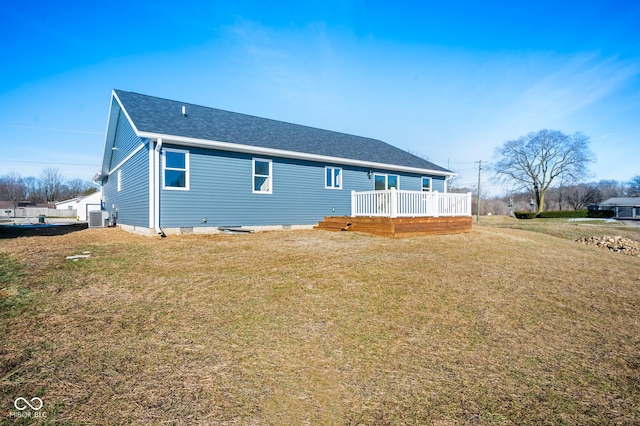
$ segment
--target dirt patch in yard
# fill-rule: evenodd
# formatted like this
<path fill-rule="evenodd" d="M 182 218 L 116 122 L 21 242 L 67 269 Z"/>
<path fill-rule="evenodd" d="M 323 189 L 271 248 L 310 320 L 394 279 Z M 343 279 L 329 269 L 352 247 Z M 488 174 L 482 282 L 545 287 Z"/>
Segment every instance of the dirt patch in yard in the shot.
<path fill-rule="evenodd" d="M 640 260 L 575 244 L 575 229 L 550 231 L 572 238 L 560 238 L 536 231 L 478 226 L 469 234 L 393 239 L 350 233 L 291 231 L 236 235 L 141 237 L 113 229 L 91 229 L 64 236 L 24 238 L 0 241 L 0 393 L 10 411 L 17 396 L 41 397 L 50 423 L 89 424 L 534 424 L 640 424 Z M 92 256 L 72 262 L 65 258 L 88 250 Z M 12 421 L 7 410 L 0 412 L 0 421 Z"/>

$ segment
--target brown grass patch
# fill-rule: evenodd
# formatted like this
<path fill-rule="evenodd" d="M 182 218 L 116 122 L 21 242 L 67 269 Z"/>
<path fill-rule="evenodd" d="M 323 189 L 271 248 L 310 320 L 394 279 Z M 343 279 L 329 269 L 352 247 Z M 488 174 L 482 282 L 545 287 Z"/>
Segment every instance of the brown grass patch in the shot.
<path fill-rule="evenodd" d="M 538 232 L 479 226 L 471 234 L 412 238 L 396 240 L 358 234 L 315 231 L 258 233 L 253 235 L 173 236 L 163 239 L 141 237 L 110 229 L 93 229 L 58 237 L 39 237 L 0 241 L 0 256 L 7 303 L 1 305 L 0 390 L 6 408 L 0 419 L 8 421 L 16 396 L 41 396 L 51 423 L 114 424 L 640 424 L 640 259 L 610 253 Z M 64 256 L 90 251 L 92 257 L 70 263 Z M 550 229 L 551 234 L 567 237 L 576 231 Z"/>

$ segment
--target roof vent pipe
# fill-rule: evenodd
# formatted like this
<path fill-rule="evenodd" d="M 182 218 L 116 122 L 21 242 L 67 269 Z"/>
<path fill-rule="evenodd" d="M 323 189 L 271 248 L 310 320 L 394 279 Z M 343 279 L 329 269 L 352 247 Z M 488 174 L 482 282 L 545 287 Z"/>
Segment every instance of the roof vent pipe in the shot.
<path fill-rule="evenodd" d="M 183 105 L 182 108 L 182 116 L 185 117 L 187 116 L 186 111 L 186 106 Z"/>

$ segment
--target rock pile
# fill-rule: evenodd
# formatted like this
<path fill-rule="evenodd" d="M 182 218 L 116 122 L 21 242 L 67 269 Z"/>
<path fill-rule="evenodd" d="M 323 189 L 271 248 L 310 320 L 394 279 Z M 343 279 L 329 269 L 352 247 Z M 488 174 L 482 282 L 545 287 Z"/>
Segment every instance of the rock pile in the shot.
<path fill-rule="evenodd" d="M 620 236 L 604 236 L 600 237 L 585 237 L 577 239 L 577 242 L 588 245 L 593 245 L 598 247 L 607 249 L 611 251 L 640 257 L 640 242 Z"/>

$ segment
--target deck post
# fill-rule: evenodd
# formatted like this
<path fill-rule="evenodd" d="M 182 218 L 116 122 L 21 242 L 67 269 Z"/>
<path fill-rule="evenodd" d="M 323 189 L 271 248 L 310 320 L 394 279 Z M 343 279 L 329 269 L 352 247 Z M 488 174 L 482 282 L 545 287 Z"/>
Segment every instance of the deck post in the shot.
<path fill-rule="evenodd" d="M 391 218 L 395 218 L 397 217 L 398 207 L 398 193 L 396 188 L 391 186 L 389 196 L 390 194 L 390 216 Z"/>
<path fill-rule="evenodd" d="M 438 190 L 434 191 L 435 196 L 434 197 L 434 204 L 431 206 L 434 208 L 432 213 L 433 217 L 439 217 L 440 205 L 440 195 L 438 191 L 436 191 Z"/>
<path fill-rule="evenodd" d="M 355 190 L 351 190 L 351 217 L 355 217 L 356 215 L 356 192 Z"/>

